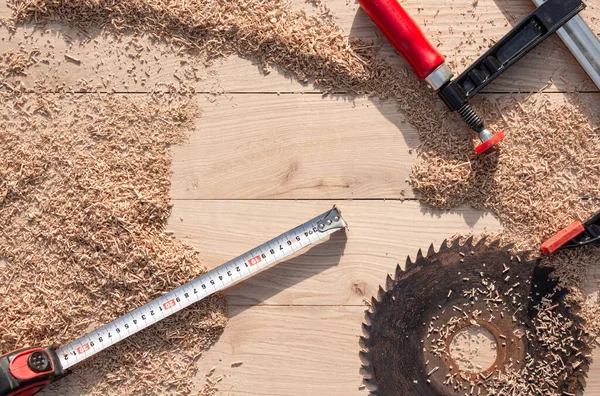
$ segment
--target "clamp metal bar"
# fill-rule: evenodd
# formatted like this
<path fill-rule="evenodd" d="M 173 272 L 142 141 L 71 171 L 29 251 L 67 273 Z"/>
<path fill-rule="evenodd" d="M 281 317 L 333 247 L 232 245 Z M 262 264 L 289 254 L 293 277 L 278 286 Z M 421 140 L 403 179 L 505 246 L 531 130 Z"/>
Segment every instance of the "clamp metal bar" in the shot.
<path fill-rule="evenodd" d="M 569 49 L 598 88 L 600 89 L 600 41 L 580 16 L 576 15 L 562 27 L 558 29 L 557 33 L 561 39 Z M 543 4 L 546 0 L 533 0 L 534 4 L 538 7 Z"/>

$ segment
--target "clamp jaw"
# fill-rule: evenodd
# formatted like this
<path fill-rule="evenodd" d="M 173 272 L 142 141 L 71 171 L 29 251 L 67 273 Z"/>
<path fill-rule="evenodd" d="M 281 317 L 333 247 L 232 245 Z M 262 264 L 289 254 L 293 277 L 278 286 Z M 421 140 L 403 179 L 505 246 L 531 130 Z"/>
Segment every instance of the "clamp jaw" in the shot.
<path fill-rule="evenodd" d="M 473 130 L 479 134 L 482 144 L 476 147 L 477 154 L 482 153 L 501 140 L 504 136 L 501 131 L 495 135 L 486 129 L 482 121 L 469 104 L 468 100 L 474 96 L 552 34 L 562 27 L 566 23 L 584 9 L 584 5 L 581 0 L 548 0 L 524 19 L 474 63 L 453 81 L 449 81 L 438 90 L 438 94 L 450 109 L 457 112 Z M 502 138 L 497 137 L 501 134 Z"/>
<path fill-rule="evenodd" d="M 406 58 L 419 78 L 428 82 L 450 109 L 457 112 L 479 137 L 482 143 L 476 147 L 476 153 L 482 154 L 504 139 L 503 132 L 494 133 L 487 129 L 481 119 L 470 105 L 469 100 L 506 70 L 580 12 L 585 7 L 581 0 L 548 0 L 515 27 L 458 77 L 452 81 L 453 74 L 445 62 L 444 58 L 427 39 L 414 20 L 410 17 L 397 0 L 359 0 L 362 7 L 395 48 Z"/>
<path fill-rule="evenodd" d="M 55 351 L 53 348 L 46 348 L 34 347 L 19 350 L 0 356 L 0 396 L 30 396 L 35 394 L 52 382 L 60 378 L 64 377 L 67 373 L 63 370 Z"/>
<path fill-rule="evenodd" d="M 583 223 L 578 221 L 574 222 L 556 234 L 541 245 L 541 250 L 546 253 L 551 253 L 561 249 L 567 249 L 590 245 L 600 246 L 600 211 Z"/>

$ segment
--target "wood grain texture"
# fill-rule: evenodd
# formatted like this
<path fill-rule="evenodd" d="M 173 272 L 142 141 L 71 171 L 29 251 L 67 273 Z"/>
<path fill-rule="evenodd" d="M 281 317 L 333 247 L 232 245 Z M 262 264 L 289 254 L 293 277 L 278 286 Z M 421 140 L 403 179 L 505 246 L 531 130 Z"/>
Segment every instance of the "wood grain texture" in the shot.
<path fill-rule="evenodd" d="M 260 66 L 249 60 L 232 57 L 218 62 L 208 71 L 194 59 L 182 63 L 182 58 L 176 55 L 181 49 L 170 45 L 151 43 L 148 39 L 127 37 L 119 39 L 101 35 L 98 31 L 85 32 L 53 23 L 49 28 L 35 30 L 31 27 L 21 28 L 12 37 L 6 29 L 0 29 L 0 45 L 2 49 L 38 46 L 47 62 L 39 64 L 27 79 L 28 86 L 33 87 L 38 79 L 59 87 L 63 86 L 74 90 L 144 92 L 155 90 L 166 90 L 169 85 L 179 86 L 184 74 L 196 67 L 195 78 L 186 82 L 198 91 L 261 92 L 314 91 L 313 85 L 302 85 L 277 69 L 266 76 L 261 76 Z M 471 0 L 407 0 L 403 4 L 457 72 L 462 71 L 533 9 L 532 3 L 527 0 L 481 0 L 475 3 Z M 526 57 L 505 75 L 488 87 L 487 92 L 523 92 L 581 90 L 598 90 L 557 37 L 553 37 Z M 354 1 L 329 1 L 328 5 L 337 22 L 349 36 L 371 41 L 381 47 L 382 55 L 399 68 L 407 67 L 407 63 L 394 51 Z M 582 13 L 596 31 L 600 26 L 600 8 L 594 4 Z M 0 0 L 0 17 L 8 17 L 10 13 L 5 0 Z M 293 0 L 294 7 L 315 10 L 300 0 Z M 78 59 L 80 63 L 68 62 L 64 57 L 66 53 Z"/>
<path fill-rule="evenodd" d="M 416 154 L 413 150 L 420 144 L 414 128 L 406 122 L 394 103 L 362 98 L 351 100 L 345 97 L 323 98 L 319 95 L 253 95 L 231 95 L 212 103 L 199 97 L 203 111 L 197 130 L 186 144 L 173 148 L 172 198 L 177 199 L 230 199 L 377 198 L 396 199 L 415 196 L 407 182 Z"/>
<path fill-rule="evenodd" d="M 414 257 L 421 248 L 426 251 L 430 244 L 439 247 L 444 240 L 456 233 L 477 233 L 498 231 L 498 221 L 490 215 L 464 208 L 448 212 L 430 211 L 414 201 L 251 201 L 175 201 L 169 229 L 200 251 L 205 266 L 213 268 L 326 211 L 336 202 L 349 226 L 347 233 L 335 233 L 328 242 L 322 243 L 285 262 L 230 289 L 227 293 L 231 304 L 253 305 L 257 304 L 278 305 L 362 305 L 364 297 L 369 299 L 384 281 L 387 274 L 394 272 L 398 262 L 403 266 L 408 255 Z"/>
<path fill-rule="evenodd" d="M 445 213 L 422 207 L 416 202 L 396 199 L 415 197 L 406 182 L 415 156 L 409 152 L 419 144 L 415 131 L 391 103 L 339 97 L 322 98 L 312 85 L 301 84 L 277 69 L 264 76 L 258 63 L 232 56 L 207 68 L 196 59 L 177 54 L 181 49 L 130 36 L 118 39 L 54 24 L 45 29 L 19 28 L 13 36 L 0 27 L 0 50 L 39 47 L 41 60 L 24 80 L 33 90 L 41 79 L 56 90 L 145 92 L 189 85 L 201 92 L 224 93 L 216 101 L 214 95 L 196 95 L 205 112 L 188 144 L 174 148 L 173 179 L 174 210 L 169 228 L 200 251 L 205 265 L 212 268 L 338 204 L 350 228 L 227 291 L 231 319 L 220 341 L 199 360 L 198 384 L 202 387 L 205 373 L 216 366 L 213 376 L 224 375 L 218 395 L 367 395 L 359 386 L 361 381 L 358 339 L 364 308 L 363 299 L 370 298 L 397 264 L 433 243 L 437 246 L 454 233 L 495 231 L 500 227 L 494 217 L 464 208 Z M 458 73 L 534 8 L 530 0 L 404 0 L 403 4 Z M 493 92 L 598 91 L 558 38 L 553 36 L 485 90 L 490 98 Z M 375 42 L 386 59 L 400 70 L 408 64 L 393 50 L 353 0 L 326 0 L 337 22 L 349 36 Z M 581 14 L 599 33 L 600 29 L 600 3 L 588 0 L 588 9 Z M 596 363 L 589 374 L 586 396 L 600 395 L 600 365 Z M 0 0 L 0 18 L 10 15 L 5 0 Z M 303 0 L 293 0 L 294 7 L 315 10 Z M 181 84 L 182 76 L 192 71 L 196 77 Z M 303 92 L 307 95 L 274 95 L 278 93 Z M 81 61 L 66 60 L 65 53 Z M 238 367 L 230 367 L 233 362 L 244 362 Z"/>
<path fill-rule="evenodd" d="M 212 378 L 222 375 L 223 379 L 218 385 L 220 395 L 261 395 L 270 396 L 325 395 L 367 395 L 367 391 L 359 389 L 362 379 L 359 371 L 361 366 L 358 343 L 365 307 L 254 307 L 247 310 L 243 307 L 231 307 L 228 326 L 218 342 L 199 359 L 198 384 L 204 384 L 204 374 L 216 367 Z M 242 362 L 240 367 L 231 367 L 235 362 Z"/>

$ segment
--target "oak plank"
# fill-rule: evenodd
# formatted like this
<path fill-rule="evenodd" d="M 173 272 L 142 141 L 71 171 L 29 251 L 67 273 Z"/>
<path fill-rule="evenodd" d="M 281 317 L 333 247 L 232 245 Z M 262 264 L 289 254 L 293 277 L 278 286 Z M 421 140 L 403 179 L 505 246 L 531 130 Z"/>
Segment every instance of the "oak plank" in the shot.
<path fill-rule="evenodd" d="M 48 29 L 34 32 L 32 27 L 20 27 L 13 38 L 5 29 L 0 29 L 0 48 L 4 50 L 17 48 L 21 42 L 29 46 L 38 46 L 47 59 L 47 64 L 39 64 L 27 80 L 30 87 L 35 87 L 35 81 L 43 79 L 56 85 L 91 91 L 106 91 L 145 92 L 155 89 L 166 89 L 165 84 L 179 85 L 184 72 L 194 66 L 200 66 L 196 72 L 198 79 L 186 82 L 198 91 L 259 92 L 315 91 L 313 86 L 300 83 L 278 69 L 264 76 L 256 63 L 233 56 L 218 62 L 208 70 L 194 60 L 190 63 L 182 64 L 182 58 L 174 54 L 179 50 L 165 44 L 150 43 L 148 39 L 125 37 L 119 40 L 101 35 L 98 31 L 83 33 L 65 26 L 54 24 Z M 532 3 L 526 0 L 479 0 L 475 8 L 471 0 L 406 0 L 403 4 L 458 73 L 462 71 L 515 24 L 534 9 Z M 526 57 L 511 70 L 488 88 L 486 92 L 536 92 L 542 89 L 549 92 L 571 90 L 598 91 L 557 36 L 553 37 Z M 399 68 L 407 67 L 407 63 L 393 50 L 354 1 L 336 0 L 327 2 L 337 22 L 349 36 L 361 38 L 381 46 L 382 55 Z M 591 24 L 594 29 L 600 31 L 600 7 L 591 4 L 582 14 Z M 11 15 L 5 0 L 0 0 L 0 18 Z M 80 64 L 64 61 L 65 52 L 81 60 Z M 294 7 L 313 9 L 301 0 L 293 0 Z"/>
<path fill-rule="evenodd" d="M 213 378 L 222 375 L 223 379 L 218 385 L 220 395 L 319 395 L 323 394 L 338 395 L 367 395 L 368 391 L 359 389 L 362 379 L 359 371 L 361 364 L 358 354 L 364 307 L 255 307 L 248 309 L 241 307 L 230 307 L 230 321 L 219 340 L 198 362 L 199 369 L 197 381 L 200 388 L 204 382 L 204 375 L 215 367 Z M 244 362 L 240 367 L 231 367 L 234 362 Z"/>
<path fill-rule="evenodd" d="M 179 238 L 184 240 L 200 251 L 204 266 L 213 268 L 326 211 L 336 202 L 349 226 L 348 232 L 333 234 L 331 238 L 274 267 L 231 288 L 227 293 L 230 304 L 253 305 L 257 304 L 276 305 L 362 305 L 364 299 L 375 294 L 379 285 L 384 283 L 386 275 L 394 271 L 398 262 L 403 266 L 408 255 L 414 257 L 419 249 L 427 249 L 432 242 L 436 248 L 447 238 L 457 233 L 497 231 L 499 227 L 497 220 L 491 215 L 465 208 L 445 212 L 429 209 L 414 201 L 255 201 L 215 201 L 175 200 L 172 217 L 168 227 Z"/>
<path fill-rule="evenodd" d="M 190 135 L 189 143 L 173 148 L 172 198 L 177 199 L 202 199 L 355 198 L 384 198 L 395 199 L 414 196 L 407 182 L 416 154 L 413 150 L 419 145 L 417 133 L 397 110 L 395 103 L 359 98 L 352 100 L 343 97 L 323 98 L 319 95 L 229 95 L 216 101 L 199 99 L 204 113 L 197 123 L 197 131 Z"/>

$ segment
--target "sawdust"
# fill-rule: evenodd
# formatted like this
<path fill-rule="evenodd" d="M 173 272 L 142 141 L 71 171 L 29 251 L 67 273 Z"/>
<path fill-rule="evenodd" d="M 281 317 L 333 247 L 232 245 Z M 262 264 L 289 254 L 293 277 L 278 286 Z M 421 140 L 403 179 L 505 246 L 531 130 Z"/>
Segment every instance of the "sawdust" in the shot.
<path fill-rule="evenodd" d="M 99 0 L 8 0 L 14 11 L 13 23 L 52 21 L 67 22 L 83 28 L 99 26 L 118 32 L 133 31 L 160 40 L 165 39 L 209 59 L 235 54 L 261 62 L 266 73 L 275 65 L 302 82 L 312 82 L 326 92 L 346 92 L 352 94 L 365 94 L 394 100 L 418 132 L 422 143 L 418 163 L 414 166 L 411 181 L 422 202 L 440 208 L 450 208 L 466 203 L 475 208 L 492 210 L 503 223 L 506 239 L 516 241 L 518 249 L 537 251 L 540 242 L 575 219 L 585 219 L 600 207 L 600 167 L 597 160 L 600 149 L 600 136 L 597 119 L 600 103 L 591 95 L 568 94 L 564 103 L 553 94 L 505 98 L 501 96 L 475 100 L 474 104 L 492 128 L 504 131 L 508 136 L 500 151 L 478 157 L 473 152 L 473 135 L 457 116 L 448 113 L 436 96 L 409 72 L 389 65 L 379 54 L 377 45 L 350 38 L 336 25 L 334 19 L 323 15 L 327 10 L 323 8 L 315 16 L 292 10 L 285 1 L 217 1 Z M 581 289 L 590 269 L 589 251 L 580 250 L 567 255 L 559 254 L 551 260 L 572 289 Z"/>
<path fill-rule="evenodd" d="M 572 318 L 568 318 L 556 310 L 557 304 L 550 298 L 542 298 L 541 302 L 533 308 L 536 314 L 534 322 L 535 330 L 530 334 L 526 331 L 527 340 L 534 336 L 539 342 L 540 356 L 535 358 L 528 354 L 524 358 L 524 365 L 519 368 L 508 366 L 505 372 L 501 372 L 491 378 L 487 384 L 487 390 L 489 394 L 501 396 L 520 395 L 548 395 L 556 396 L 574 394 L 566 391 L 565 384 L 576 384 L 583 368 L 589 365 L 589 352 L 580 351 L 573 345 L 573 341 L 579 341 L 583 338 L 587 338 L 587 334 L 582 334 L 577 325 Z M 574 340 L 574 335 L 582 337 Z"/>
<path fill-rule="evenodd" d="M 199 114 L 199 109 L 184 97 L 47 94 L 28 94 L 15 82 L 0 91 L 0 153 L 0 257 L 6 270 L 0 271 L 0 350 L 5 352 L 27 346 L 62 345 L 203 273 L 197 252 L 163 231 L 170 214 L 170 146 L 182 142 Z M 214 342 L 223 330 L 226 320 L 224 297 L 217 295 L 173 316 L 75 368 L 76 374 L 68 378 L 69 386 L 94 394 L 112 394 L 118 383 L 118 394 L 143 394 L 190 393 L 195 358 Z M 39 52 L 8 52 L 0 55 L 0 87 L 11 77 L 26 74 Z"/>
<path fill-rule="evenodd" d="M 508 235 L 518 240 L 520 248 L 532 248 L 574 218 L 585 218 L 597 208 L 600 195 L 600 169 L 595 160 L 600 149 L 599 127 L 590 115 L 599 113 L 598 103 L 587 96 L 569 95 L 565 103 L 551 95 L 522 96 L 519 100 L 499 98 L 474 102 L 492 129 L 505 131 L 508 137 L 500 152 L 478 157 L 473 152 L 473 134 L 456 115 L 449 114 L 434 94 L 410 72 L 389 65 L 379 54 L 377 46 L 350 38 L 331 18 L 323 16 L 323 3 L 317 2 L 320 12 L 312 14 L 292 9 L 286 1 L 172 1 L 167 4 L 161 1 L 139 0 L 124 2 L 113 0 L 84 1 L 9 0 L 14 11 L 14 22 L 63 21 L 84 28 L 95 26 L 109 27 L 119 32 L 135 31 L 157 39 L 169 39 L 210 59 L 235 54 L 262 62 L 265 72 L 275 65 L 302 81 L 312 81 L 323 90 L 376 96 L 395 100 L 409 121 L 418 131 L 422 143 L 419 162 L 414 167 L 411 180 L 414 190 L 421 194 L 422 202 L 441 208 L 452 208 L 465 203 L 480 209 L 490 209 L 498 215 Z"/>

